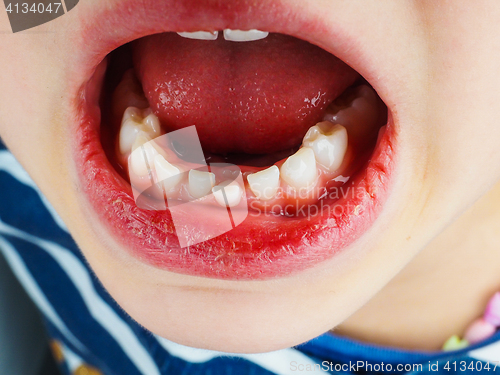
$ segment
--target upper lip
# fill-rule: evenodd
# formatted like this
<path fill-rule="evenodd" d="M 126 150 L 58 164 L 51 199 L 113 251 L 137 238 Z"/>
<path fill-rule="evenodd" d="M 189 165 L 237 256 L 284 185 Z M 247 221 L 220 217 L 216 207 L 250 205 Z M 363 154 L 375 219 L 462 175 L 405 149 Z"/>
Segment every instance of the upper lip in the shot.
<path fill-rule="evenodd" d="M 80 70 L 74 72 L 80 82 L 88 79 L 96 67 L 108 53 L 122 45 L 144 36 L 164 32 L 235 29 L 257 29 L 272 32 L 277 32 L 297 37 L 315 44 L 331 53 L 347 63 L 369 81 L 376 76 L 376 71 L 362 62 L 367 61 L 363 53 L 362 42 L 338 24 L 334 23 L 309 3 L 281 0 L 265 0 L 261 1 L 239 0 L 227 1 L 201 0 L 181 1 L 177 0 L 157 1 L 145 3 L 137 0 L 114 1 L 111 6 L 92 5 L 85 7 L 86 3 L 81 3 L 79 7 L 83 15 L 77 25 L 77 45 L 75 56 L 75 65 Z"/>
<path fill-rule="evenodd" d="M 141 37 L 159 32 L 236 29 L 256 29 L 287 34 L 298 37 L 319 46 L 340 58 L 360 73 L 371 83 L 371 77 L 376 75 L 376 67 L 365 65 L 366 58 L 358 40 L 318 12 L 306 2 L 264 1 L 257 2 L 249 1 L 179 1 L 171 0 L 147 3 L 131 0 L 123 0 L 104 7 L 99 6 L 98 10 L 86 8 L 84 3 L 79 5 L 82 17 L 77 32 L 78 37 L 73 72 L 71 92 L 74 96 L 74 108 L 77 118 L 81 109 L 86 85 L 99 65 L 112 50 L 126 43 Z M 186 265 L 189 261 L 180 261 L 176 264 L 166 264 L 166 267 L 175 271 L 200 275 L 231 278 L 240 277 L 259 278 L 286 274 L 292 271 L 303 269 L 307 262 L 315 263 L 323 258 L 325 251 L 332 255 L 337 250 L 325 249 L 325 243 L 315 243 L 314 238 L 297 238 L 306 241 L 297 249 L 281 248 L 277 259 L 285 259 L 284 263 L 260 269 L 246 269 L 244 264 L 222 264 L 217 267 L 210 263 L 199 254 L 188 254 L 200 259 L 199 264 L 193 263 L 188 270 Z M 311 253 L 303 256 L 304 264 L 295 263 L 288 268 L 283 268 L 282 264 L 292 264 L 287 259 L 305 251 L 306 246 L 318 246 L 321 254 Z M 337 236 L 343 236 L 337 243 L 345 246 L 354 239 L 352 228 L 337 228 Z M 163 259 L 156 259 L 158 253 L 151 255 L 151 262 L 157 265 L 168 263 Z M 73 137 L 76 148 L 81 147 L 80 140 Z M 373 87 L 379 92 L 389 92 L 385 88 Z M 398 119 L 391 118 L 391 130 Z M 366 225 L 358 225 L 360 231 L 366 231 Z M 214 255 L 210 248 L 204 248 L 208 255 Z M 373 212 L 368 212 L 366 221 L 370 221 Z M 240 262 L 259 262 L 255 259 L 247 259 Z M 77 128 L 81 126 L 81 121 L 73 125 Z M 305 235 L 297 230 L 297 236 Z M 267 261 L 264 255 L 262 262 Z M 330 246 L 335 247 L 332 241 Z"/>

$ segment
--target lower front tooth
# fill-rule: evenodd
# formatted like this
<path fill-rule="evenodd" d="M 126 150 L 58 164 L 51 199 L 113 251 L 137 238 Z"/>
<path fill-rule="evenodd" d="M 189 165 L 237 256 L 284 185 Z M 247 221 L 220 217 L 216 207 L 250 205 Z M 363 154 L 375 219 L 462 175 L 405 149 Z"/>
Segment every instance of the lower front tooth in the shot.
<path fill-rule="evenodd" d="M 239 42 L 254 41 L 266 38 L 269 33 L 254 29 L 248 30 L 249 31 L 237 30 L 226 29 L 223 31 L 224 39 L 230 41 Z"/>
<path fill-rule="evenodd" d="M 194 32 L 178 32 L 177 34 L 184 38 L 202 40 L 216 40 L 218 36 L 218 31 L 211 32 L 207 31 L 198 31 Z"/>
<path fill-rule="evenodd" d="M 280 169 L 282 179 L 291 186 L 297 189 L 310 188 L 317 180 L 317 172 L 315 156 L 313 150 L 307 147 L 303 147 L 297 151 L 294 155 L 290 156 L 283 164 Z"/>
<path fill-rule="evenodd" d="M 166 192 L 170 191 L 180 183 L 182 179 L 182 171 L 178 168 L 170 163 L 161 155 L 156 155 L 154 159 L 154 163 L 156 174 L 158 181 L 155 182 L 162 184 Z"/>
<path fill-rule="evenodd" d="M 306 134 L 303 141 L 303 146 L 312 149 L 318 163 L 325 167 L 328 171 L 333 172 L 341 166 L 347 149 L 348 141 L 347 130 L 341 125 L 332 123 L 328 121 L 324 121 L 310 128 Z"/>
<path fill-rule="evenodd" d="M 218 204 L 224 207 L 232 207 L 236 206 L 240 203 L 242 195 L 242 189 L 236 181 L 226 181 L 212 188 L 213 194 Z"/>
<path fill-rule="evenodd" d="M 280 175 L 279 168 L 274 165 L 266 169 L 252 174 L 247 175 L 247 179 L 250 188 L 257 198 L 263 200 L 268 200 L 274 198 L 276 194 L 279 187 L 280 181 Z"/>
<path fill-rule="evenodd" d="M 215 174 L 208 172 L 200 171 L 193 169 L 189 171 L 188 180 L 188 188 L 191 195 L 196 198 L 201 198 L 209 194 L 215 184 Z"/>

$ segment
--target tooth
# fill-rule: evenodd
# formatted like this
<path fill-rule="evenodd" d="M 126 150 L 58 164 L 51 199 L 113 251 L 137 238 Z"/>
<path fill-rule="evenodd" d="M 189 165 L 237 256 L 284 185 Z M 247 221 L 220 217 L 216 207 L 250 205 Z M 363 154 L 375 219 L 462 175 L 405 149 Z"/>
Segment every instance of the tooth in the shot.
<path fill-rule="evenodd" d="M 342 125 L 348 129 L 349 135 L 358 138 L 362 138 L 369 139 L 371 134 L 378 128 L 379 114 L 379 108 L 380 104 L 377 95 L 373 89 L 366 85 L 361 85 L 351 94 L 356 96 L 346 104 L 341 105 L 332 103 L 327 110 L 323 120 Z"/>
<path fill-rule="evenodd" d="M 218 31 L 208 32 L 210 31 L 198 31 L 194 32 L 178 32 L 177 34 L 181 36 L 182 37 L 190 39 L 207 40 L 216 40 L 218 36 Z"/>
<path fill-rule="evenodd" d="M 205 196 L 209 194 L 215 184 L 215 174 L 208 172 L 204 172 L 193 169 L 189 171 L 188 180 L 188 188 L 191 195 L 196 198 L 200 198 Z"/>
<path fill-rule="evenodd" d="M 132 143 L 131 150 L 133 151 L 139 147 L 140 147 L 148 143 L 151 139 L 148 134 L 143 131 L 139 130 L 137 133 L 136 137 L 133 144 Z"/>
<path fill-rule="evenodd" d="M 132 151 L 130 157 L 130 166 L 134 174 L 138 176 L 145 176 L 149 174 L 149 168 L 153 159 L 149 158 L 148 162 L 146 162 L 145 155 L 145 151 L 142 146 L 150 140 L 150 138 L 144 132 L 140 132 L 137 137 L 131 149 Z"/>
<path fill-rule="evenodd" d="M 146 132 L 150 133 L 153 139 L 154 138 L 160 135 L 160 122 L 157 116 L 153 113 L 151 109 L 148 108 L 143 112 L 145 117 L 143 118 L 142 123 L 147 130 Z"/>
<path fill-rule="evenodd" d="M 260 31 L 255 29 L 247 30 L 249 31 L 237 30 L 225 29 L 223 32 L 224 38 L 225 40 L 237 42 L 253 41 L 263 39 L 267 37 L 269 33 L 268 32 Z"/>
<path fill-rule="evenodd" d="M 291 186 L 297 189 L 306 188 L 310 187 L 317 179 L 317 173 L 316 162 L 313 150 L 309 148 L 303 147 L 297 151 L 294 155 L 290 156 L 283 164 L 280 169 L 282 179 Z"/>
<path fill-rule="evenodd" d="M 242 189 L 236 181 L 226 181 L 212 188 L 212 191 L 216 200 L 221 206 L 226 207 L 232 207 L 236 206 L 240 203 L 242 195 Z"/>
<path fill-rule="evenodd" d="M 303 139 L 303 147 L 312 149 L 314 153 L 317 162 L 326 168 L 328 171 L 333 172 L 339 168 L 343 161 L 347 148 L 348 143 L 347 130 L 341 125 L 332 123 L 328 121 L 324 121 L 310 128 Z"/>
<path fill-rule="evenodd" d="M 154 164 L 157 178 L 158 178 L 157 184 L 158 182 L 162 183 L 164 188 L 167 192 L 179 184 L 182 179 L 182 171 L 178 168 L 167 161 L 163 156 L 158 154 L 154 158 Z"/>
<path fill-rule="evenodd" d="M 148 167 L 146 163 L 146 161 L 144 157 L 142 147 L 137 147 L 130 155 L 130 166 L 132 170 L 133 173 L 137 176 L 144 176 L 148 175 Z"/>
<path fill-rule="evenodd" d="M 158 155 L 158 150 L 150 143 L 151 139 L 148 134 L 142 131 L 139 131 L 135 140 L 131 148 L 131 152 L 130 161 L 132 170 L 136 175 L 141 176 L 145 176 L 149 174 L 149 170 L 153 164 L 155 156 Z"/>
<path fill-rule="evenodd" d="M 119 144 L 120 152 L 123 154 L 130 152 L 138 136 L 141 132 L 147 134 L 152 139 L 158 137 L 161 133 L 159 120 L 156 115 L 154 115 L 150 109 L 143 110 L 133 107 L 128 107 L 125 111 L 123 115 L 119 136 Z"/>
<path fill-rule="evenodd" d="M 273 198 L 276 194 L 279 187 L 280 181 L 280 173 L 279 169 L 275 164 L 267 169 L 248 175 L 247 178 L 248 183 L 251 190 L 255 195 L 258 198 L 262 200 L 268 200 Z"/>
<path fill-rule="evenodd" d="M 123 116 L 124 111 L 128 107 L 146 108 L 149 105 L 143 93 L 141 84 L 135 75 L 134 70 L 129 68 L 123 75 L 121 80 L 115 89 L 112 95 L 112 110 L 114 117 Z"/>

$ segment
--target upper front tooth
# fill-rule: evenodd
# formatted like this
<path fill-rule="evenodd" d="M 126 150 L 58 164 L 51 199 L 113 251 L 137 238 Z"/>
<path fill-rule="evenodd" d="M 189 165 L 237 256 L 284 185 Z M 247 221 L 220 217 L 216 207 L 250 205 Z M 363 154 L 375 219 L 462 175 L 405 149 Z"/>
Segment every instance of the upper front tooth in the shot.
<path fill-rule="evenodd" d="M 274 165 L 266 169 L 252 174 L 247 175 L 247 179 L 250 188 L 257 198 L 264 200 L 268 200 L 273 198 L 276 194 L 279 187 L 280 181 L 279 179 L 280 175 L 279 168 L 275 165 Z"/>
<path fill-rule="evenodd" d="M 190 169 L 188 177 L 189 182 L 188 184 L 188 188 L 191 195 L 196 198 L 200 198 L 205 196 L 209 194 L 215 184 L 215 174 L 209 172 L 199 171 L 194 169 Z"/>
<path fill-rule="evenodd" d="M 253 41 L 263 39 L 267 37 L 269 33 L 262 31 L 254 29 L 248 30 L 249 31 L 237 30 L 225 29 L 223 32 L 224 38 L 225 40 L 238 42 Z"/>
<path fill-rule="evenodd" d="M 144 111 L 134 107 L 128 107 L 125 111 L 122 120 L 119 137 L 119 143 L 120 151 L 123 155 L 131 151 L 132 147 L 135 142 L 138 135 L 142 132 L 148 135 L 152 140 L 160 135 L 160 122 L 156 115 L 154 115 L 150 109 Z"/>
<path fill-rule="evenodd" d="M 341 166 L 347 149 L 348 141 L 347 130 L 341 125 L 337 124 L 335 125 L 328 121 L 324 121 L 310 128 L 306 134 L 303 141 L 303 146 L 313 150 L 317 162 L 325 167 L 328 171 L 333 172 Z"/>
<path fill-rule="evenodd" d="M 236 181 L 231 181 L 227 180 L 211 189 L 217 202 L 220 205 L 224 207 L 232 207 L 236 206 L 240 203 L 242 195 L 242 189 Z"/>
<path fill-rule="evenodd" d="M 206 31 L 197 31 L 195 32 L 178 32 L 177 34 L 185 38 L 203 40 L 216 40 L 218 36 L 218 31 L 212 31 L 214 32 Z"/>
<path fill-rule="evenodd" d="M 293 155 L 289 157 L 282 165 L 280 170 L 281 174 L 281 178 L 291 186 L 297 189 L 308 188 L 317 181 L 317 173 L 316 162 L 313 150 L 305 147 L 300 149 Z"/>
<path fill-rule="evenodd" d="M 162 183 L 164 190 L 168 192 L 178 184 L 182 179 L 182 171 L 178 168 L 167 161 L 163 156 L 158 154 L 154 159 L 154 163 L 156 174 L 158 179 L 157 183 Z"/>

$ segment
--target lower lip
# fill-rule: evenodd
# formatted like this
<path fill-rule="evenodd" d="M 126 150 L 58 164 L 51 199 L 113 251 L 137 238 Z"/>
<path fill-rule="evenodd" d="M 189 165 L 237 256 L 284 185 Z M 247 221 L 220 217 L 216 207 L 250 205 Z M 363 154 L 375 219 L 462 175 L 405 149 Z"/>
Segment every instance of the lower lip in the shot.
<path fill-rule="evenodd" d="M 80 112 L 75 140 L 76 148 L 75 158 L 77 170 L 86 199 L 99 219 L 106 227 L 109 234 L 127 251 L 140 261 L 168 271 L 196 276 L 224 279 L 265 279 L 290 275 L 312 267 L 342 252 L 369 229 L 381 212 L 389 192 L 395 163 L 396 134 L 393 119 L 390 113 L 388 122 L 366 167 L 356 174 L 349 184 L 349 193 L 325 207 L 322 214 L 311 215 L 302 219 L 249 215 L 245 221 L 230 232 L 186 249 L 179 246 L 169 211 L 151 211 L 138 209 L 132 195 L 130 184 L 122 178 L 110 163 L 102 147 L 100 136 L 100 122 L 99 97 L 105 65 L 101 65 L 87 85 L 79 103 Z"/>

